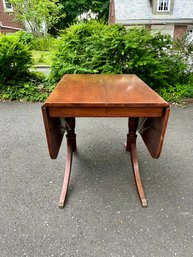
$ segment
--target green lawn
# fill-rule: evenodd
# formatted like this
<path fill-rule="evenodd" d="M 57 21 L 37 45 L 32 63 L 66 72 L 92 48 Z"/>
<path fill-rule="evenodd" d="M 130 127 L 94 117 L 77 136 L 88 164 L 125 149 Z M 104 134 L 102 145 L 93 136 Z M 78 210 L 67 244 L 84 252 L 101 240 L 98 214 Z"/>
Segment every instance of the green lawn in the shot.
<path fill-rule="evenodd" d="M 32 56 L 33 64 L 36 65 L 51 65 L 52 63 L 53 52 L 49 51 L 40 51 L 32 50 L 31 53 L 32 51 Z"/>

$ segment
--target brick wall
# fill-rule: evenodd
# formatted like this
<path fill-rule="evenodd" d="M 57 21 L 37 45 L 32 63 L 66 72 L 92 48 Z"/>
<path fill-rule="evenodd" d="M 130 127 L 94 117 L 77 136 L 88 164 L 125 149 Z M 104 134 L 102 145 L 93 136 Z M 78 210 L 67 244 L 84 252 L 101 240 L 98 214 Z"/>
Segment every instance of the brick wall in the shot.
<path fill-rule="evenodd" d="M 15 21 L 15 17 L 14 12 L 6 12 L 4 9 L 3 0 L 0 0 L 0 32 L 3 33 L 12 33 L 18 31 L 18 30 L 23 28 L 23 25 L 18 22 Z M 12 29 L 6 27 L 13 27 Z M 4 28 L 5 27 L 7 28 Z"/>
<path fill-rule="evenodd" d="M 174 39 L 181 38 L 184 36 L 187 31 L 187 25 L 175 25 L 174 30 Z"/>

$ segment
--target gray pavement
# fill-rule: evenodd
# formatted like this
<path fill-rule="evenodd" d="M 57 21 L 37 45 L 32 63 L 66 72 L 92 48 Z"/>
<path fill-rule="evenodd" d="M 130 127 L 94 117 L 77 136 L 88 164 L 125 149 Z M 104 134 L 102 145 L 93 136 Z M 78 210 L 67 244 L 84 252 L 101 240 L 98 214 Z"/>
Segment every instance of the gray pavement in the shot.
<path fill-rule="evenodd" d="M 38 71 L 44 74 L 45 75 L 49 75 L 51 68 L 50 66 L 46 65 L 37 65 L 33 68 L 30 68 L 30 71 L 35 72 L 33 71 Z"/>
<path fill-rule="evenodd" d="M 124 150 L 123 145 L 127 131 L 127 119 L 89 119 L 83 118 L 77 119 L 77 137 L 78 151 L 74 156 L 68 198 L 65 209 L 58 209 L 58 203 L 63 177 L 63 171 L 65 163 L 65 142 L 63 142 L 57 161 L 49 159 L 40 107 L 41 103 L 0 102 L 0 244 L 0 257 L 38 257 L 42 256 L 93 257 L 147 257 L 151 256 L 160 257 L 171 257 L 176 256 L 189 257 L 193 256 L 193 104 L 185 108 L 179 107 L 173 107 L 171 113 L 163 151 L 161 157 L 157 160 L 152 159 L 139 136 L 138 141 L 138 148 L 142 180 L 149 205 L 147 209 L 142 208 L 139 201 L 134 182 L 129 155 Z"/>
<path fill-rule="evenodd" d="M 49 75 L 51 67 L 50 69 L 50 66 L 37 66 L 36 69 L 40 72 L 44 73 L 45 75 Z"/>

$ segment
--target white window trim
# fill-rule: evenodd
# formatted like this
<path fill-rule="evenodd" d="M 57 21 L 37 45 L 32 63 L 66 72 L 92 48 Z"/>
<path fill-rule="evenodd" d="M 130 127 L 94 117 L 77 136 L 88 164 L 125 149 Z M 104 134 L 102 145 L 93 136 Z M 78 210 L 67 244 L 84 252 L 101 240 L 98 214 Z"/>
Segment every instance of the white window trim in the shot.
<path fill-rule="evenodd" d="M 6 4 L 6 0 L 3 0 L 3 3 L 5 12 L 13 12 L 13 8 L 11 4 L 11 8 L 7 8 Z"/>
<path fill-rule="evenodd" d="M 193 26 L 192 25 L 188 25 L 186 33 L 187 35 L 186 34 L 186 39 L 188 43 L 192 43 L 193 41 Z"/>
<path fill-rule="evenodd" d="M 157 3 L 157 12 L 163 13 L 167 13 L 170 12 L 171 8 L 171 0 L 169 0 L 168 5 L 168 10 L 159 10 L 160 0 L 158 0 Z"/>

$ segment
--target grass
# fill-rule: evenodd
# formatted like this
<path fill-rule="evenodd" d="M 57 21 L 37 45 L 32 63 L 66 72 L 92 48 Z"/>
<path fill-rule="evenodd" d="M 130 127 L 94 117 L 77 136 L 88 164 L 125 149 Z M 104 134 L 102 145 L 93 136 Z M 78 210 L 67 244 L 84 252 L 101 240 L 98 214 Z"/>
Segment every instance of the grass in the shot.
<path fill-rule="evenodd" d="M 53 52 L 51 51 L 42 51 L 32 50 L 32 56 L 33 64 L 36 65 L 51 65 L 52 63 Z"/>

